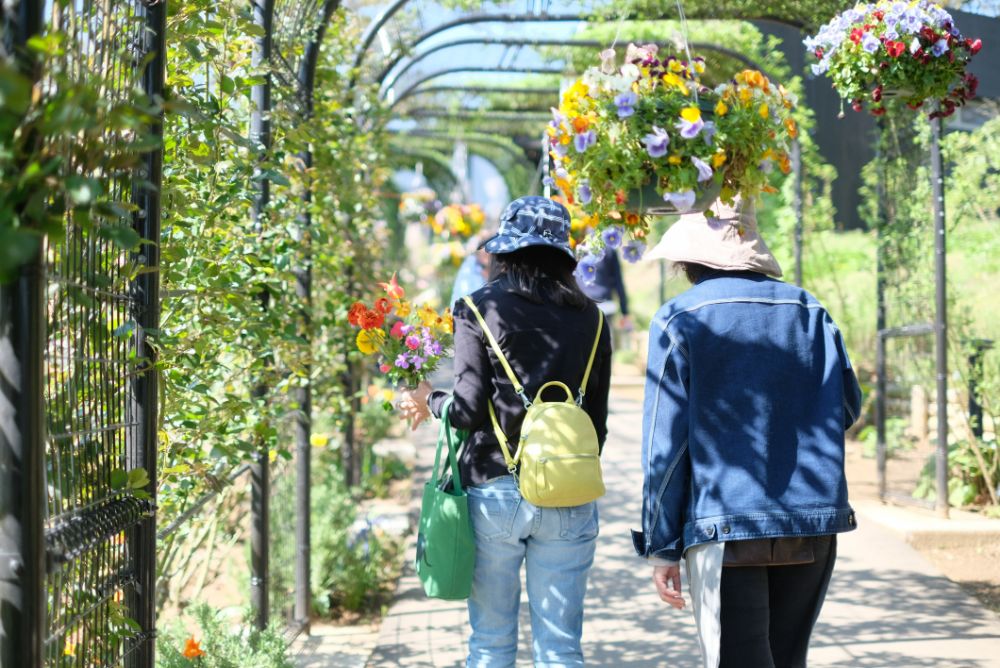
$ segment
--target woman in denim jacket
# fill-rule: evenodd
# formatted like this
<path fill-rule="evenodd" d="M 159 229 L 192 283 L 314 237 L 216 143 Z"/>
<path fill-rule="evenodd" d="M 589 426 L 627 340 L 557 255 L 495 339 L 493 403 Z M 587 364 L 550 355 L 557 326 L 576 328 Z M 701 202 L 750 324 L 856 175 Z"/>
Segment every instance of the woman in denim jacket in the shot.
<path fill-rule="evenodd" d="M 525 564 L 535 667 L 584 666 L 581 644 L 584 599 L 588 575 L 593 561 L 598 531 L 597 503 L 571 507 L 539 508 L 522 498 L 514 478 L 510 475 L 489 417 L 490 401 L 508 441 L 517 444 L 525 408 L 470 308 L 460 300 L 454 311 L 455 326 L 454 383 L 449 419 L 454 427 L 471 432 L 459 456 L 460 473 L 467 489 L 476 546 L 476 559 L 472 589 L 468 604 L 471 628 L 467 666 L 471 668 L 513 668 L 516 661 L 521 564 Z M 543 197 L 521 197 L 510 204 L 501 216 L 499 233 L 483 246 L 491 255 L 490 282 L 470 295 L 525 389 L 532 398 L 545 381 L 560 381 L 573 388 L 580 386 L 598 329 L 599 314 L 596 304 L 582 293 L 572 275 L 576 261 L 569 244 L 570 216 L 562 205 Z M 611 341 L 607 328 L 603 328 L 582 405 L 594 424 L 600 444 L 605 440 L 611 365 Z M 449 393 L 424 385 L 403 395 L 399 407 L 416 425 L 432 413 L 439 417 Z"/>
<path fill-rule="evenodd" d="M 805 666 L 809 637 L 823 601 L 835 561 L 837 533 L 855 529 L 855 516 L 848 502 L 844 466 L 844 432 L 858 417 L 862 396 L 841 335 L 826 309 L 808 292 L 776 279 L 782 271 L 757 232 L 753 204 L 731 207 L 716 203 L 711 212 L 682 216 L 648 257 L 672 260 L 686 273 L 693 287 L 661 307 L 651 323 L 644 411 L 642 458 L 644 473 L 642 531 L 632 533 L 636 551 L 654 566 L 653 580 L 663 601 L 681 609 L 679 560 L 684 557 L 706 667 L 773 668 Z"/>

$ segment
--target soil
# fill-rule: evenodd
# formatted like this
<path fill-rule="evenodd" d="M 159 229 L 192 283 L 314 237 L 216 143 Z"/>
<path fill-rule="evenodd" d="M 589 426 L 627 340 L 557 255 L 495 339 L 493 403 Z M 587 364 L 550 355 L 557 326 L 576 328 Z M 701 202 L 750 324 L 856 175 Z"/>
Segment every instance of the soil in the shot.
<path fill-rule="evenodd" d="M 1000 561 L 1000 542 L 984 545 L 956 545 L 948 546 L 916 544 L 912 546 L 947 577 L 975 597 L 986 607 L 1000 614 L 1000 570 L 997 566 Z M 864 457 L 862 444 L 856 441 L 849 441 L 847 448 L 846 470 L 852 498 L 878 499 L 876 463 L 874 459 Z M 915 485 L 923 455 L 917 456 L 913 453 L 902 453 L 900 457 L 888 460 L 887 475 L 890 490 L 902 495 L 909 495 Z"/>

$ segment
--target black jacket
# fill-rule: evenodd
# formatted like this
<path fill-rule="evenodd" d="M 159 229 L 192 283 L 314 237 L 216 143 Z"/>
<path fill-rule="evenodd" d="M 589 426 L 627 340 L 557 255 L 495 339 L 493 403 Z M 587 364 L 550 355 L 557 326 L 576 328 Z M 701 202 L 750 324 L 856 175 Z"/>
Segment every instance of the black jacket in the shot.
<path fill-rule="evenodd" d="M 547 381 L 563 381 L 575 394 L 581 383 L 596 333 L 599 312 L 594 304 L 580 310 L 571 307 L 536 303 L 509 290 L 502 276 L 471 295 L 529 397 L 533 400 L 539 387 Z M 460 299 L 455 308 L 454 400 L 449 413 L 452 426 L 471 432 L 469 438 L 458 460 L 464 485 L 474 485 L 507 474 L 507 468 L 490 420 L 487 401 L 493 402 L 498 418 L 514 454 L 525 409 L 470 308 Z M 602 445 L 605 439 L 611 369 L 611 343 L 608 328 L 604 326 L 582 406 L 591 417 Z M 438 418 L 449 393 L 438 390 L 431 393 L 428 404 Z M 546 390 L 546 399 L 561 400 L 560 391 L 552 388 Z"/>

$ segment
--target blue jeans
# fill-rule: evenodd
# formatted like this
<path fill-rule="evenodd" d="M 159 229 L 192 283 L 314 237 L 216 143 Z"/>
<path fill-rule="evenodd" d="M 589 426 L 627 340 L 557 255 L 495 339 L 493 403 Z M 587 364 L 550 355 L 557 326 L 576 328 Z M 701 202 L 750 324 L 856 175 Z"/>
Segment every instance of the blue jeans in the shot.
<path fill-rule="evenodd" d="M 597 503 L 565 508 L 539 508 L 522 498 L 512 477 L 505 476 L 468 489 L 469 508 L 476 539 L 476 560 L 473 584 L 468 604 L 472 632 L 469 642 L 468 668 L 509 668 L 515 666 L 516 653 L 521 564 L 526 561 L 526 579 L 532 631 L 534 664 L 536 668 L 559 668 L 584 665 L 581 644 L 584 600 L 588 574 L 593 561 L 598 531 Z"/>

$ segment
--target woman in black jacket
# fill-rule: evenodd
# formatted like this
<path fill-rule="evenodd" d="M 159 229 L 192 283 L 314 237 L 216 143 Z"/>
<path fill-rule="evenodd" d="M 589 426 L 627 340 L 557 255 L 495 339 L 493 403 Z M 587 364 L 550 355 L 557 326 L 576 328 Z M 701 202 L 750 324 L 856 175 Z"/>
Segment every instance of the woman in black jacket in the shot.
<path fill-rule="evenodd" d="M 598 524 L 596 503 L 566 508 L 539 508 L 523 499 L 507 467 L 489 417 L 489 402 L 493 403 L 500 426 L 510 443 L 517 443 L 525 408 L 470 308 L 461 300 L 455 307 L 455 379 L 453 393 L 432 389 L 428 383 L 403 394 L 399 406 L 414 427 L 433 413 L 437 417 L 449 395 L 454 399 L 448 415 L 453 426 L 471 433 L 458 461 L 468 492 L 477 548 L 474 581 L 468 605 L 472 631 L 467 665 L 474 668 L 515 666 L 521 562 L 526 563 L 535 666 L 583 666 L 581 639 L 586 578 L 593 561 Z M 498 234 L 483 246 L 491 255 L 490 282 L 471 296 L 530 398 L 547 381 L 560 381 L 574 389 L 581 384 L 600 319 L 595 304 L 581 292 L 573 276 L 576 262 L 569 244 L 570 216 L 563 206 L 544 197 L 521 197 L 510 204 L 502 214 Z M 602 446 L 605 438 L 611 366 L 611 343 L 607 328 L 602 328 L 592 371 L 587 382 L 582 406 L 592 419 Z"/>

